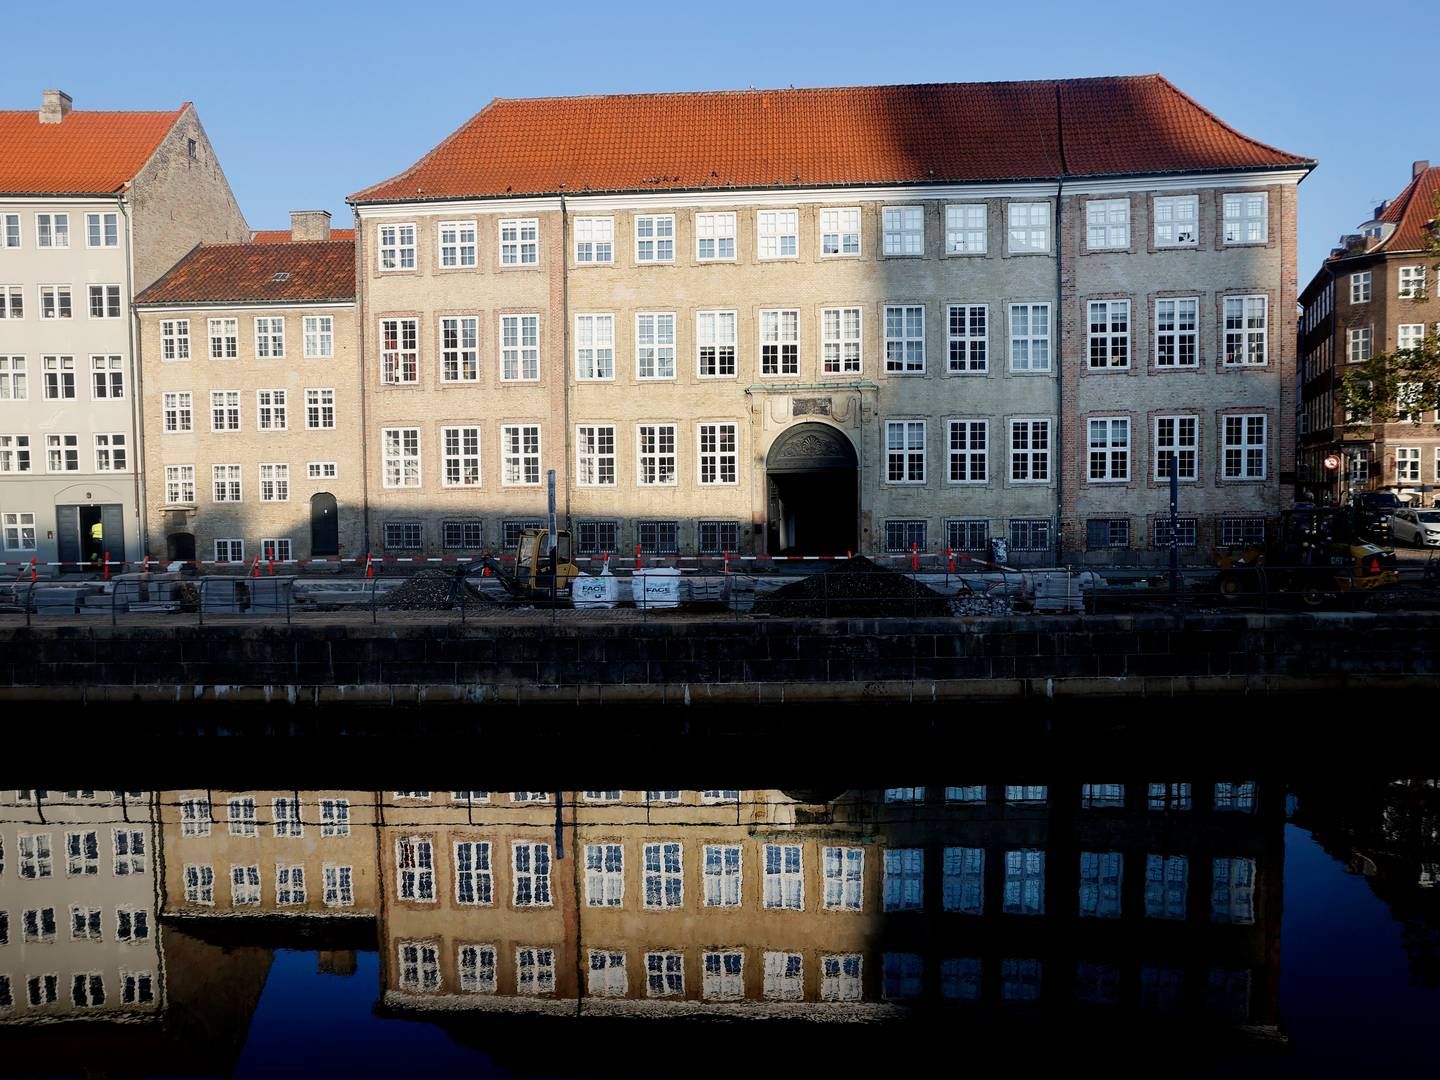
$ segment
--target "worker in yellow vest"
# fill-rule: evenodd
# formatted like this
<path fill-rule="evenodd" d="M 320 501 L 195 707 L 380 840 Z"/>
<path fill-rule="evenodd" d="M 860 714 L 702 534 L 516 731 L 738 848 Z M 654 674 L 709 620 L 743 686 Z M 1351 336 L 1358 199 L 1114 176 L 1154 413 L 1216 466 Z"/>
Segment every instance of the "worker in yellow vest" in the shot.
<path fill-rule="evenodd" d="M 98 520 L 90 526 L 90 538 L 92 542 L 92 552 L 91 561 L 96 570 L 101 568 L 100 564 L 103 557 L 103 524 Z"/>

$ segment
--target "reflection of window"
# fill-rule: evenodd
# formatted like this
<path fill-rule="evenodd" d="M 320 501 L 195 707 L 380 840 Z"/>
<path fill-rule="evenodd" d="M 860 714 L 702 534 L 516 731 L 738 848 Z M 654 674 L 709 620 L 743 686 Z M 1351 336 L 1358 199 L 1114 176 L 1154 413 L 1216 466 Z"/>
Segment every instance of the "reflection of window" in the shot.
<path fill-rule="evenodd" d="M 1120 918 L 1121 889 L 1123 868 L 1122 854 L 1118 852 L 1082 852 L 1080 857 L 1079 913 L 1083 917 Z"/>
<path fill-rule="evenodd" d="M 514 903 L 517 907 L 536 906 L 551 906 L 550 880 L 550 849 L 547 843 L 516 842 L 513 847 Z"/>
<path fill-rule="evenodd" d="M 711 1000 L 730 1000 L 744 998 L 743 975 L 743 952 L 728 950 L 706 952 L 703 957 L 703 978 L 702 991 L 704 998 Z"/>
<path fill-rule="evenodd" d="M 465 905 L 488 905 L 492 903 L 493 881 L 491 862 L 491 848 L 489 842 L 459 841 L 455 845 L 456 902 Z"/>
<path fill-rule="evenodd" d="M 402 989 L 425 992 L 432 992 L 439 989 L 440 983 L 438 961 L 438 949 L 435 944 L 426 942 L 402 942 L 399 946 L 400 972 L 400 984 Z"/>
<path fill-rule="evenodd" d="M 647 996 L 654 997 L 684 996 L 683 954 L 678 952 L 651 952 L 646 954 Z"/>
<path fill-rule="evenodd" d="M 1043 850 L 1033 849 L 1005 851 L 1005 871 L 1003 911 L 1013 914 L 1036 915 L 1044 914 L 1044 872 L 1045 854 Z"/>
<path fill-rule="evenodd" d="M 884 851 L 884 880 L 883 887 L 884 907 L 885 911 L 922 910 L 924 905 L 923 888 L 924 850 L 919 848 L 891 849 Z"/>
<path fill-rule="evenodd" d="M 682 848 L 678 842 L 663 842 L 644 845 L 643 854 L 644 905 L 648 908 L 679 908 L 683 902 Z"/>
<path fill-rule="evenodd" d="M 863 959 L 861 954 L 842 954 L 822 956 L 821 973 L 821 1001 L 860 1001 L 862 996 L 861 978 Z"/>
<path fill-rule="evenodd" d="M 606 997 L 623 997 L 628 989 L 628 982 L 625 965 L 625 956 L 624 952 L 592 949 L 588 953 L 588 980 L 587 987 L 590 995 Z"/>
<path fill-rule="evenodd" d="M 1184 919 L 1186 914 L 1186 898 L 1188 886 L 1188 857 L 1180 855 L 1147 854 L 1144 900 L 1146 917 L 1161 919 Z"/>
<path fill-rule="evenodd" d="M 1121 808 L 1124 804 L 1124 784 L 1093 784 L 1087 783 L 1082 785 L 1082 794 L 1081 805 L 1085 808 Z"/>
<path fill-rule="evenodd" d="M 1192 788 L 1189 782 L 1157 782 L 1148 784 L 1148 807 L 1152 810 L 1190 810 L 1192 805 Z"/>
<path fill-rule="evenodd" d="M 918 997 L 921 993 L 922 981 L 923 959 L 919 954 L 885 952 L 882 957 L 882 996 L 887 1000 L 898 1000 Z"/>
<path fill-rule="evenodd" d="M 540 995 L 554 993 L 555 987 L 554 950 L 545 948 L 521 947 L 516 951 L 517 981 L 517 993 L 525 995 Z"/>
<path fill-rule="evenodd" d="M 1256 784 L 1250 780 L 1246 782 L 1219 782 L 1215 783 L 1214 802 L 1215 811 L 1225 811 L 1255 812 Z"/>
<path fill-rule="evenodd" d="M 399 899 L 431 903 L 435 898 L 435 885 L 432 841 L 427 837 L 403 837 L 397 840 L 397 886 Z"/>
<path fill-rule="evenodd" d="M 767 951 L 764 955 L 764 995 L 766 999 L 799 1001 L 803 999 L 803 957 L 800 953 L 777 952 Z"/>
<path fill-rule="evenodd" d="M 984 849 L 979 847 L 946 847 L 943 856 L 943 910 L 978 915 L 983 914 L 983 895 Z"/>
<path fill-rule="evenodd" d="M 705 845 L 704 850 L 704 903 L 706 907 L 739 907 L 741 902 L 741 847 L 732 845 Z"/>
<path fill-rule="evenodd" d="M 461 945 L 458 954 L 460 977 L 460 990 L 469 993 L 494 993 L 496 988 L 496 953 L 493 945 Z"/>
<path fill-rule="evenodd" d="M 803 868 L 802 847 L 797 844 L 765 844 L 764 849 L 764 873 L 763 906 L 768 909 L 780 909 L 803 910 Z"/>
<path fill-rule="evenodd" d="M 859 911 L 863 905 L 863 879 L 864 849 L 856 847 L 824 847 L 822 851 L 824 882 L 824 905 L 827 909 Z"/>

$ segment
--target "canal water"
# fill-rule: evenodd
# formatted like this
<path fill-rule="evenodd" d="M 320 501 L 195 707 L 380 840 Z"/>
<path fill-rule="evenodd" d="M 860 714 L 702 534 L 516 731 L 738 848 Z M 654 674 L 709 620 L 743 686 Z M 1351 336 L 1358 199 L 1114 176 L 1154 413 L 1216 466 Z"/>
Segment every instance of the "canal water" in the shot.
<path fill-rule="evenodd" d="M 1057 1066 L 1073 1073 L 1257 1076 L 1387 1075 L 1433 1068 L 1440 1006 L 1440 780 L 1393 775 L 1296 777 L 1269 766 L 1227 769 L 1210 764 L 1074 774 L 1055 767 L 946 765 L 962 784 L 918 787 L 512 791 L 316 789 L 0 790 L 0 1075 L 397 1076 L 432 1069 L 500 1076 L 670 1076 L 682 1071 L 823 1072 L 930 1062 L 949 1075 L 993 1064 L 1021 1077 Z M 417 776 L 425 764 L 401 757 L 395 775 Z"/>

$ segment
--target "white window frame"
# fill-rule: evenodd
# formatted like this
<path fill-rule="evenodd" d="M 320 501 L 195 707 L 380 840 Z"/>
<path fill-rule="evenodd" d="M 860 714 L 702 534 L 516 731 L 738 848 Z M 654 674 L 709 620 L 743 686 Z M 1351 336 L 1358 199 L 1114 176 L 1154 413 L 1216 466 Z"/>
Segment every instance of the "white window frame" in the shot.
<path fill-rule="evenodd" d="M 354 875 L 352 866 L 329 863 L 324 863 L 322 867 L 322 900 L 326 907 L 351 907 L 354 903 Z"/>
<path fill-rule="evenodd" d="M 553 865 L 549 843 L 512 840 L 512 905 L 517 908 L 548 908 L 554 905 L 550 876 Z M 536 869 L 537 856 L 543 852 L 545 866 L 543 870 Z M 521 869 L 521 856 L 522 848 L 525 852 L 526 869 Z M 522 900 L 522 885 L 526 898 Z"/>
<path fill-rule="evenodd" d="M 382 223 L 377 226 L 376 246 L 377 250 L 377 268 L 381 273 L 400 272 L 414 272 L 418 265 L 417 238 L 417 226 L 412 222 L 399 223 Z"/>
<path fill-rule="evenodd" d="M 256 390 L 257 422 L 256 430 L 262 432 L 282 432 L 288 430 L 288 390 L 284 388 L 266 388 Z"/>
<path fill-rule="evenodd" d="M 1370 302 L 1373 294 L 1372 277 L 1372 272 L 1367 270 L 1354 272 L 1349 276 L 1350 288 L 1350 304 L 1355 305 Z"/>
<path fill-rule="evenodd" d="M 882 207 L 882 253 L 885 258 L 907 257 L 912 258 L 925 256 L 926 211 L 923 205 L 899 205 Z"/>
<path fill-rule="evenodd" d="M 39 316 L 41 320 L 54 321 L 74 318 L 73 294 L 70 285 L 39 285 Z M 162 325 L 162 339 L 163 337 L 163 327 L 171 324 L 165 321 Z"/>
<path fill-rule="evenodd" d="M 214 463 L 212 467 L 212 502 L 221 503 L 236 503 L 243 502 L 243 466 L 239 463 Z"/>
<path fill-rule="evenodd" d="M 283 316 L 254 316 L 255 353 L 256 359 L 281 359 L 286 357 L 285 342 L 285 320 Z"/>
<path fill-rule="evenodd" d="M 335 392 L 333 388 L 319 387 L 304 388 L 305 402 L 305 429 L 310 430 L 332 430 L 336 428 Z"/>
<path fill-rule="evenodd" d="M 1238 296 L 1224 296 L 1222 302 L 1223 363 L 1227 367 L 1259 367 L 1268 365 L 1268 296 L 1257 294 Z M 1239 305 L 1239 326 L 1232 327 L 1232 305 Z M 1251 325 L 1257 302 L 1261 321 L 1259 328 Z M 1252 359 L 1252 347 L 1258 341 L 1259 347 L 1259 360 Z M 1232 341 L 1240 346 L 1238 353 L 1240 359 L 1231 359 L 1237 354 L 1231 350 Z"/>
<path fill-rule="evenodd" d="M 888 375 L 924 375 L 926 370 L 926 309 L 924 304 L 888 304 L 883 306 L 883 324 L 885 336 L 885 370 Z M 893 332 L 892 318 L 897 312 L 899 317 L 898 336 Z M 913 320 L 918 312 L 918 328 Z M 918 346 L 918 363 L 915 358 Z"/>
<path fill-rule="evenodd" d="M 305 315 L 302 319 L 303 356 L 308 359 L 328 359 L 334 357 L 334 317 L 329 315 Z"/>
<path fill-rule="evenodd" d="M 642 311 L 635 314 L 636 379 L 643 381 L 673 381 L 677 378 L 676 357 L 676 312 Z"/>
<path fill-rule="evenodd" d="M 1111 250 L 1127 250 L 1130 245 L 1130 198 L 1090 199 L 1085 201 L 1086 248 L 1090 251 Z"/>
<path fill-rule="evenodd" d="M 859 207 L 837 207 L 819 209 L 820 255 L 821 259 L 858 258 L 862 256 L 862 215 Z"/>
<path fill-rule="evenodd" d="M 477 425 L 442 426 L 440 433 L 441 472 L 442 486 L 448 488 L 481 486 L 483 477 L 481 461 L 482 429 Z"/>
<path fill-rule="evenodd" d="M 743 900 L 743 848 L 736 844 L 705 844 L 702 849 L 702 864 L 703 906 L 709 908 L 739 908 Z"/>
<path fill-rule="evenodd" d="M 381 364 L 380 380 L 382 385 L 419 385 L 419 319 L 412 317 L 393 317 L 379 319 L 380 329 L 378 344 Z M 387 334 L 393 334 L 393 348 L 387 339 Z"/>
<path fill-rule="evenodd" d="M 768 910 L 805 910 L 804 847 L 797 843 L 765 843 L 762 848 L 762 906 Z M 788 864 L 791 852 L 795 854 L 796 867 L 791 869 Z M 775 854 L 777 870 L 772 871 L 772 850 Z"/>
<path fill-rule="evenodd" d="M 580 487 L 614 487 L 618 484 L 617 427 L 612 424 L 576 424 L 575 454 L 576 484 Z M 608 437 L 608 451 L 604 446 Z"/>
<path fill-rule="evenodd" d="M 595 381 L 610 382 L 615 380 L 615 317 L 613 313 L 576 313 L 575 318 L 575 380 L 580 381 Z"/>
<path fill-rule="evenodd" d="M 641 865 L 642 903 L 645 910 L 679 910 L 685 907 L 684 886 L 684 846 L 681 842 L 672 840 L 658 840 L 643 844 Z M 652 900 L 652 885 L 655 899 Z M 652 858 L 655 865 L 652 870 Z"/>
<path fill-rule="evenodd" d="M 1183 195 L 1179 196 L 1155 196 L 1153 200 L 1154 228 L 1154 244 L 1157 249 L 1180 248 L 1195 248 L 1199 246 L 1199 195 Z M 1187 213 L 1176 213 L 1183 208 Z"/>
<path fill-rule="evenodd" d="M 799 260 L 799 211 L 792 209 L 769 209 L 756 211 L 756 260 L 763 261 Z"/>
<path fill-rule="evenodd" d="M 662 265 L 673 264 L 676 260 L 677 233 L 675 213 L 665 214 L 634 214 L 633 219 L 634 258 L 636 265 Z M 661 256 L 662 247 L 667 240 L 669 244 L 669 256 Z M 649 245 L 648 257 L 642 247 L 645 243 Z M 668 234 L 661 230 L 668 225 Z"/>
<path fill-rule="evenodd" d="M 238 318 L 230 317 L 219 317 L 207 319 L 208 355 L 210 359 L 238 359 Z"/>
<path fill-rule="evenodd" d="M 95 469 L 96 473 L 107 472 L 129 472 L 129 458 L 125 433 L 96 433 L 93 437 L 94 441 Z"/>
<path fill-rule="evenodd" d="M 576 265 L 614 265 L 614 232 L 615 220 L 613 216 L 577 216 L 574 220 L 574 261 Z"/>
<path fill-rule="evenodd" d="M 1019 302 L 1009 304 L 1007 309 L 1009 352 L 1009 370 L 1013 373 L 1050 373 L 1053 365 L 1052 334 L 1053 326 L 1051 303 L 1047 302 Z M 1044 315 L 1044 334 L 1034 332 L 1037 313 Z M 1017 334 L 1017 314 L 1024 309 L 1024 333 Z M 1017 344 L 1024 343 L 1025 356 L 1023 365 L 1019 362 Z M 1043 365 L 1036 356 L 1037 349 L 1044 352 Z"/>
<path fill-rule="evenodd" d="M 802 1001 L 804 992 L 804 965 L 803 954 L 796 952 L 768 951 L 764 953 L 764 970 L 763 993 L 766 1000 Z"/>
<path fill-rule="evenodd" d="M 1154 417 L 1152 428 L 1153 467 L 1152 478 L 1157 482 L 1168 482 L 1170 451 L 1176 451 L 1178 457 L 1177 466 L 1178 479 L 1180 483 L 1195 482 L 1199 480 L 1199 440 L 1200 416 L 1193 414 L 1162 414 Z M 1162 434 L 1162 424 L 1171 423 L 1172 428 L 1168 439 Z"/>
<path fill-rule="evenodd" d="M 585 847 L 585 871 L 586 907 L 619 908 L 623 906 L 624 896 L 624 847 L 622 842 L 612 840 L 587 843 Z"/>
<path fill-rule="evenodd" d="M 1397 296 L 1401 299 L 1420 299 L 1426 297 L 1427 269 L 1425 265 L 1412 265 L 1398 267 L 1397 284 Z"/>
<path fill-rule="evenodd" d="M 523 313 L 502 313 L 499 317 L 500 355 L 500 377 L 502 382 L 534 383 L 540 380 L 540 317 L 538 313 Z M 534 328 L 534 345 L 527 345 L 525 339 L 527 326 L 532 320 Z M 507 333 L 513 329 L 513 344 L 507 344 Z M 506 375 L 508 364 L 513 364 L 514 375 Z M 534 375 L 527 375 L 525 371 L 533 365 Z"/>
<path fill-rule="evenodd" d="M 696 262 L 735 262 L 738 258 L 738 233 L 737 216 L 734 211 L 724 212 L 696 212 L 695 218 Z M 712 253 L 707 255 L 703 246 L 707 242 L 713 245 Z M 729 254 L 723 253 L 726 240 L 729 242 Z"/>
<path fill-rule="evenodd" d="M 493 848 L 490 841 L 470 838 L 456 839 L 451 847 L 454 869 L 454 895 L 456 904 L 465 907 L 489 907 L 494 905 L 494 873 Z M 468 869 L 461 865 L 467 858 L 469 863 Z M 466 899 L 466 883 L 470 898 Z"/>
<path fill-rule="evenodd" d="M 1221 439 L 1222 477 L 1228 481 L 1264 481 L 1268 476 L 1268 415 L 1261 413 L 1226 413 L 1221 416 Z M 1261 439 L 1259 443 L 1261 465 L 1258 476 L 1250 466 L 1251 452 L 1256 445 L 1251 438 L 1251 427 L 1249 420 L 1260 420 Z M 1240 454 L 1240 468 L 1233 472 L 1230 468 L 1230 453 L 1234 449 Z M 1232 420 L 1239 425 L 1239 441 L 1231 441 Z"/>
<path fill-rule="evenodd" d="M 988 204 L 983 203 L 954 203 L 945 205 L 945 254 L 950 255 L 984 255 L 988 253 Z"/>
<path fill-rule="evenodd" d="M 1348 328 L 1347 336 L 1346 363 L 1358 363 L 1368 361 L 1372 355 L 1373 335 L 1371 326 Z"/>
<path fill-rule="evenodd" d="M 695 312 L 695 338 L 696 378 L 703 380 L 729 379 L 738 377 L 738 312 L 734 310 L 701 310 Z M 713 350 L 713 355 L 709 360 L 707 372 L 706 350 Z"/>
<path fill-rule="evenodd" d="M 1007 250 L 1010 255 L 1035 254 L 1049 255 L 1052 247 L 1051 227 L 1052 213 L 1050 202 L 1034 202 L 1012 201 L 1007 204 Z"/>
<path fill-rule="evenodd" d="M 989 329 L 988 304 L 948 304 L 946 308 L 947 362 L 946 373 L 954 375 L 985 375 L 989 373 L 988 333 Z M 979 322 L 978 333 L 974 322 L 978 314 Z M 956 333 L 957 317 L 962 331 Z M 961 355 L 957 364 L 957 352 Z"/>
<path fill-rule="evenodd" d="M 539 265 L 539 218 L 508 218 L 497 221 L 497 234 L 499 238 L 500 268 L 532 267 Z M 507 231 L 514 234 L 507 240 Z"/>
<path fill-rule="evenodd" d="M 1131 353 L 1130 343 L 1131 307 L 1129 299 L 1088 300 L 1086 310 L 1087 347 L 1088 369 L 1092 372 L 1129 370 Z M 1102 361 L 1097 364 L 1097 351 Z"/>
<path fill-rule="evenodd" d="M 800 311 L 796 309 L 771 308 L 758 311 L 759 361 L 759 374 L 761 378 L 773 378 L 798 377 L 800 370 Z M 773 355 L 775 371 L 767 370 L 767 349 Z"/>
<path fill-rule="evenodd" d="M 543 435 L 541 424 L 505 424 L 500 427 L 501 459 L 501 482 L 504 487 L 538 487 L 542 483 L 543 471 Z M 534 432 L 533 451 L 529 448 L 529 433 Z M 534 480 L 525 478 L 533 464 Z"/>
<path fill-rule="evenodd" d="M 1130 480 L 1133 442 L 1130 417 L 1103 416 L 1099 417 L 1087 417 L 1086 425 L 1087 439 L 1087 482 L 1092 484 L 1125 483 Z"/>
<path fill-rule="evenodd" d="M 441 316 L 439 323 L 440 379 L 442 383 L 452 384 L 477 383 L 480 377 L 479 337 L 479 316 Z"/>
<path fill-rule="evenodd" d="M 210 395 L 210 432 L 215 433 L 242 431 L 242 407 L 240 403 L 240 390 L 211 390 Z M 216 425 L 217 408 L 222 422 L 221 426 Z"/>
<path fill-rule="evenodd" d="M 382 486 L 390 489 L 409 488 L 417 489 L 423 486 L 423 460 L 421 452 L 421 433 L 418 427 L 381 428 Z"/>
<path fill-rule="evenodd" d="M 69 249 L 69 214 L 65 212 L 36 213 L 35 220 L 37 249 Z"/>
<path fill-rule="evenodd" d="M 636 484 L 642 487 L 672 487 L 678 484 L 678 425 L 673 423 L 636 424 L 636 459 L 637 463 Z M 669 465 L 669 479 L 646 480 L 646 463 L 653 465 L 653 474 L 657 477 L 664 476 L 664 465 Z M 654 441 L 654 451 L 647 452 L 645 448 L 647 428 Z M 667 433 L 671 449 L 668 453 L 662 450 Z"/>
<path fill-rule="evenodd" d="M 739 424 L 731 421 L 705 422 L 696 424 L 697 454 L 696 482 L 703 487 L 737 486 L 739 482 L 739 461 L 740 447 Z M 728 436 L 729 448 L 725 444 Z"/>
<path fill-rule="evenodd" d="M 1190 370 L 1199 366 L 1199 323 L 1200 301 L 1198 297 L 1163 297 L 1155 299 L 1154 314 L 1155 335 L 1154 366 L 1168 370 Z M 1188 350 L 1189 362 L 1183 361 Z"/>
<path fill-rule="evenodd" d="M 989 484 L 989 418 L 971 418 L 951 418 L 946 420 L 947 472 L 947 482 L 952 484 L 975 485 Z M 957 441 L 957 432 L 962 437 Z"/>
<path fill-rule="evenodd" d="M 115 212 L 86 213 L 86 248 L 112 248 L 119 247 L 119 214 Z"/>
<path fill-rule="evenodd" d="M 862 375 L 864 367 L 864 310 L 859 306 L 824 308 L 820 309 L 821 376 Z M 828 323 L 834 322 L 834 335 L 830 335 Z M 852 314 L 854 319 L 853 334 L 848 322 Z M 850 354 L 852 348 L 854 352 L 853 359 Z"/>
<path fill-rule="evenodd" d="M 923 419 L 903 418 L 885 421 L 885 440 L 886 470 L 884 482 L 887 486 L 917 486 L 926 484 L 928 458 L 927 433 L 927 422 Z M 894 445 L 893 433 L 899 429 L 899 446 Z M 913 436 L 918 430 L 919 446 L 913 445 Z M 898 463 L 899 479 L 894 475 Z"/>
<path fill-rule="evenodd" d="M 87 313 L 89 318 L 100 320 L 120 319 L 123 313 L 123 291 L 121 285 L 112 283 L 92 283 L 87 286 Z M 96 313 L 96 302 L 97 290 L 101 302 L 100 313 Z M 113 295 L 114 305 L 110 302 Z"/>
<path fill-rule="evenodd" d="M 1268 243 L 1268 191 L 1224 193 L 1221 198 L 1222 224 L 1222 236 L 1225 247 Z"/>
<path fill-rule="evenodd" d="M 161 362 L 187 361 L 191 359 L 189 329 L 189 319 L 176 319 L 160 321 L 161 353 Z"/>
<path fill-rule="evenodd" d="M 440 270 L 473 269 L 478 265 L 478 232 L 476 220 L 461 220 L 441 221 L 436 224 L 436 267 Z"/>
<path fill-rule="evenodd" d="M 1008 419 L 1010 467 L 1007 480 L 1011 484 L 1050 484 L 1053 479 L 1053 422 L 1050 418 L 1036 417 L 1013 417 Z M 1034 448 L 1036 425 L 1043 425 L 1044 441 L 1043 459 L 1036 457 L 1040 452 Z M 1017 448 L 1015 438 L 1017 425 L 1025 424 L 1026 444 L 1024 448 Z M 1023 455 L 1026 465 L 1024 477 L 1016 477 L 1017 455 Z M 1036 477 L 1036 463 L 1043 464 L 1044 477 Z"/>
<path fill-rule="evenodd" d="M 396 891 L 397 901 L 428 904 L 437 902 L 436 875 L 433 837 L 426 835 L 397 836 L 395 843 Z"/>
<path fill-rule="evenodd" d="M 826 910 L 859 912 L 863 910 L 864 900 L 864 848 L 853 846 L 823 846 L 821 852 L 823 887 L 823 905 Z"/>

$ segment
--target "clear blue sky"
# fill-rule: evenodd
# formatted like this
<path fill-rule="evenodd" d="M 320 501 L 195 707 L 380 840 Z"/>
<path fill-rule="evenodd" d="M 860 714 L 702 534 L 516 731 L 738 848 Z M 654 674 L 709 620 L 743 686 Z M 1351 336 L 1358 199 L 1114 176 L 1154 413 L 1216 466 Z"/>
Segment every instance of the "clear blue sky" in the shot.
<path fill-rule="evenodd" d="M 1440 52 L 1440 1 L 1392 0 L 1380 6 L 1337 0 L 1192 4 L 1140 3 L 810 3 L 770 2 L 577 4 L 377 2 L 144 3 L 124 8 L 81 0 L 63 11 L 39 3 L 14 6 L 5 16 L 6 63 L 0 77 L 0 108 L 37 107 L 42 87 L 66 89 L 81 109 L 165 108 L 193 99 L 252 227 L 281 227 L 291 208 L 330 208 L 338 225 L 350 221 L 344 195 L 406 168 L 493 97 L 664 90 L 1020 79 L 1159 72 L 1247 135 L 1321 161 L 1300 189 L 1300 279 L 1303 286 L 1339 235 L 1364 220 L 1375 203 L 1400 191 L 1416 158 L 1440 160 L 1434 73 Z"/>

